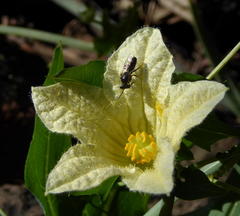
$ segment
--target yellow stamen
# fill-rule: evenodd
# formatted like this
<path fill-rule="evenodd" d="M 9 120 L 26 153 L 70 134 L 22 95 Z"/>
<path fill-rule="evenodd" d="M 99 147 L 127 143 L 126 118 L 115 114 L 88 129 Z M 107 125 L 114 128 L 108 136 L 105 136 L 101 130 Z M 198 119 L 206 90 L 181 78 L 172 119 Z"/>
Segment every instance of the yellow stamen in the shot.
<path fill-rule="evenodd" d="M 153 136 L 148 134 L 145 132 L 139 133 L 141 132 L 137 132 L 136 135 L 131 134 L 128 139 L 128 143 L 126 143 L 125 148 L 125 149 L 127 152 L 127 157 L 130 157 L 132 161 L 138 164 L 141 164 L 148 163 L 155 159 L 157 151 L 157 146 L 156 144 Z"/>

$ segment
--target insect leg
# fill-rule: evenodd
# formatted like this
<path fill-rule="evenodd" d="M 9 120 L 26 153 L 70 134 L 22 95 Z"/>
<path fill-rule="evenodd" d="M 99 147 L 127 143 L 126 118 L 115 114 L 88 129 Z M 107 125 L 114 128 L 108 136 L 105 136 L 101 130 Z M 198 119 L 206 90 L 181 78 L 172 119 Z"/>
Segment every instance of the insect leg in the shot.
<path fill-rule="evenodd" d="M 117 98 L 117 100 L 120 99 L 120 98 L 124 92 L 125 88 L 124 90 L 123 88 L 121 93 Z"/>

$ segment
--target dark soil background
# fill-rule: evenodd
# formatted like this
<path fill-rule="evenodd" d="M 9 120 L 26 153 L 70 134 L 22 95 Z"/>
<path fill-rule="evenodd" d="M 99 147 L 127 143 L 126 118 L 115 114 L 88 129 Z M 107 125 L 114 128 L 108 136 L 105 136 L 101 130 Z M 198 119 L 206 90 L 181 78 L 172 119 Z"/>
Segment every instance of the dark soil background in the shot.
<path fill-rule="evenodd" d="M 24 165 L 32 135 L 34 120 L 34 111 L 31 100 L 30 91 L 31 86 L 37 86 L 42 84 L 47 71 L 47 67 L 54 45 L 38 42 L 32 40 L 20 38 L 12 36 L 0 35 L 0 129 L 1 139 L 0 162 L 0 208 L 4 209 L 8 215 L 42 215 L 41 211 L 36 202 L 32 201 L 23 186 L 24 182 Z M 196 73 L 204 75 L 208 73 L 211 68 L 210 61 L 205 57 L 202 45 L 198 41 L 193 28 L 189 21 L 175 12 L 174 7 L 167 7 L 162 3 L 158 4 L 157 1 L 142 1 L 144 7 L 139 13 L 138 28 L 148 23 L 150 26 L 160 27 L 162 33 L 168 46 L 173 53 L 180 71 Z M 15 1 L 7 0 L 0 8 L 0 22 L 4 24 L 31 27 L 36 29 L 63 34 L 69 31 L 71 35 L 78 36 L 87 40 L 92 40 L 95 36 L 86 26 L 82 24 L 72 15 L 57 5 L 50 1 L 33 1 L 29 0 L 19 1 Z M 211 44 L 217 52 L 216 61 L 219 61 L 223 56 L 227 54 L 240 39 L 239 27 L 240 19 L 240 2 L 237 0 L 202 0 L 197 1 L 203 24 L 205 30 L 211 38 Z M 97 57 L 95 54 L 73 50 L 68 50 L 75 57 L 67 56 L 66 64 L 70 65 L 88 61 Z M 87 1 L 94 5 L 97 3 L 100 9 L 106 9 L 114 19 L 118 20 L 121 9 L 114 3 L 122 1 L 95 1 Z M 239 81 L 240 57 L 236 55 L 229 65 L 231 72 L 223 72 L 227 77 L 231 76 L 238 85 Z M 144 8 L 148 7 L 150 3 L 156 6 L 154 14 L 150 19 L 144 12 Z M 238 118 L 233 114 L 228 114 L 225 119 L 229 117 L 235 121 Z M 180 215 L 184 212 L 177 209 L 175 215 Z M 155 18 L 159 15 L 163 14 L 167 14 L 160 19 Z M 33 205 L 37 210 L 32 210 Z M 189 205 L 185 208 L 190 209 Z"/>
<path fill-rule="evenodd" d="M 0 35 L 0 55 L 1 53 L 0 70 L 1 82 L 0 86 L 1 90 L 0 95 L 1 112 L 0 119 L 1 123 L 2 145 L 0 158 L 5 172 L 1 173 L 0 183 L 5 183 L 22 182 L 23 178 L 23 173 L 24 163 L 33 131 L 33 122 L 34 114 L 30 94 L 30 90 L 31 86 L 41 85 L 47 72 L 47 63 L 41 56 L 24 51 L 19 45 L 11 41 L 7 40 L 5 36 Z M 14 7 L 12 7 L 13 1 L 5 1 L 9 3 L 1 10 L 1 16 L 8 16 L 9 19 L 13 19 L 17 22 L 21 21 L 23 26 L 31 24 L 34 28 L 52 32 L 61 33 L 62 28 L 72 19 L 71 15 L 67 13 L 53 3 L 46 1 L 14 1 Z"/>

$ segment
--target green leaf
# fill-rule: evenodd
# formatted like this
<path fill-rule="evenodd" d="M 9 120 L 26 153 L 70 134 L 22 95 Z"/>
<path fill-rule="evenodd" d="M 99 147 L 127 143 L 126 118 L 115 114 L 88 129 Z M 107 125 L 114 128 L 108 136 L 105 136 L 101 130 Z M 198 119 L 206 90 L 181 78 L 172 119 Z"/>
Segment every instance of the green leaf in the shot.
<path fill-rule="evenodd" d="M 206 79 L 202 76 L 197 74 L 187 73 L 173 73 L 172 79 L 172 83 L 175 84 L 182 81 L 190 81 L 192 82 L 202 80 Z"/>
<path fill-rule="evenodd" d="M 101 215 L 101 209 L 97 209 L 99 208 L 92 205 L 94 204 L 88 203 L 87 203 L 82 213 L 82 216 L 96 216 Z"/>
<path fill-rule="evenodd" d="M 240 129 L 232 127 L 228 125 L 217 119 L 216 115 L 212 114 L 210 114 L 204 121 L 202 124 L 192 129 L 185 138 L 186 139 L 190 141 L 194 144 L 210 152 L 210 148 L 212 144 L 213 144 L 217 141 L 225 138 L 237 136 L 240 136 Z"/>
<path fill-rule="evenodd" d="M 235 201 L 237 202 L 233 202 L 225 203 L 222 208 L 222 211 L 216 210 L 214 210 L 210 211 L 210 212 L 209 216 L 239 216 L 240 212 L 240 201 Z"/>
<path fill-rule="evenodd" d="M 216 172 L 214 176 L 217 178 L 218 178 L 222 176 L 234 167 L 234 165 L 238 165 L 236 164 L 240 162 L 240 147 L 239 145 L 237 146 L 232 147 L 232 149 L 226 152 L 222 153 L 218 153 L 216 156 L 216 157 L 222 164 L 221 168 Z"/>
<path fill-rule="evenodd" d="M 79 16 L 80 21 L 87 24 L 93 21 L 93 20 L 95 16 L 95 10 L 96 9 L 92 8 L 89 7 L 84 10 L 85 11 L 80 12 L 78 18 Z"/>
<path fill-rule="evenodd" d="M 182 142 L 179 150 L 176 156 L 176 160 L 178 161 L 189 160 L 193 160 L 194 158 L 193 154 L 190 150 L 185 144 L 186 143 Z"/>
<path fill-rule="evenodd" d="M 64 58 L 61 44 L 60 44 L 55 48 L 52 60 L 49 65 L 49 71 L 46 79 L 43 85 L 47 86 L 48 85 L 54 84 L 56 82 L 52 79 L 51 79 L 52 77 L 59 73 L 59 71 L 63 70 L 64 66 Z"/>
<path fill-rule="evenodd" d="M 59 73 L 53 77 L 55 81 L 62 82 L 72 82 L 76 83 L 81 82 L 87 83 L 87 84 L 96 86 L 101 87 L 102 87 L 103 73 L 104 75 L 105 69 L 105 62 L 103 61 L 92 61 L 87 64 L 84 65 L 67 68 L 63 70 Z"/>
<path fill-rule="evenodd" d="M 71 145 L 71 138 L 65 135 L 53 133 L 46 128 L 37 116 L 35 119 L 35 124 L 32 141 L 29 150 L 25 166 L 25 184 L 28 189 L 34 194 L 42 206 L 46 216 L 76 215 L 77 212 L 73 209 L 80 208 L 82 204 L 80 202 L 76 207 L 76 203 L 72 202 L 71 198 L 64 196 L 59 196 L 51 195 L 45 196 L 45 185 L 48 174 L 50 171 L 56 164 L 60 157 Z M 63 60 L 62 49 L 59 45 L 55 50 L 52 62 L 49 70 L 49 74 L 44 84 L 48 85 L 54 82 L 48 78 L 60 71 L 63 67 Z"/>
<path fill-rule="evenodd" d="M 91 196 L 91 200 L 86 204 L 83 211 L 82 212 L 82 216 L 96 216 L 101 215 L 104 211 L 102 208 L 103 203 L 101 197 L 99 196 Z"/>
<path fill-rule="evenodd" d="M 91 196 L 89 196 L 89 201 L 85 206 L 82 215 L 86 216 L 90 215 L 88 216 L 108 215 L 109 207 L 110 209 L 113 200 L 119 187 L 115 181 L 119 178 L 117 177 L 111 177 L 103 182 L 100 186 L 93 189 L 95 191 L 89 190 L 81 193 L 84 195 L 87 194 L 91 194 Z"/>
<path fill-rule="evenodd" d="M 158 202 L 150 209 L 143 215 L 145 216 L 159 216 L 162 208 L 163 208 L 164 204 L 163 200 L 162 199 Z"/>
<path fill-rule="evenodd" d="M 167 216 L 172 215 L 172 210 L 174 202 L 174 196 L 172 195 L 168 196 L 164 195 L 161 200 L 150 209 L 149 209 L 147 213 L 144 214 L 144 216 Z"/>
<path fill-rule="evenodd" d="M 175 194 L 177 197 L 186 200 L 191 200 L 198 199 L 206 197 L 224 195 L 222 194 L 227 193 L 223 189 L 210 182 L 207 176 L 201 171 L 193 167 L 188 167 L 190 168 L 182 168 L 182 169 L 178 175 L 178 177 L 176 181 Z"/>
<path fill-rule="evenodd" d="M 233 205 L 236 201 L 239 202 L 239 197 L 240 177 L 239 173 L 235 172 L 235 170 L 232 170 L 227 180 L 227 183 L 220 182 L 216 182 L 216 184 L 220 184 L 222 188 L 223 188 L 227 191 L 229 191 L 230 192 L 226 194 L 221 196 L 210 199 L 207 205 L 188 214 L 184 215 L 185 216 L 190 216 L 215 215 L 221 215 L 219 216 L 227 215 L 225 216 L 231 215 L 235 215 L 234 211 L 235 206 Z M 223 211 L 222 213 L 222 206 L 226 204 L 227 203 L 231 203 L 232 207 L 230 210 L 229 208 L 227 212 Z M 236 215 L 239 215 L 240 210 L 237 210 L 238 214 Z M 213 214 L 208 214 L 211 212 Z"/>
<path fill-rule="evenodd" d="M 232 193 L 230 194 L 233 194 L 238 195 L 238 199 L 239 199 L 240 191 L 240 174 L 234 169 L 232 169 L 225 183 L 227 185 L 225 186 L 224 184 L 222 185 L 225 189 L 231 191 Z"/>
<path fill-rule="evenodd" d="M 240 175 L 240 168 L 239 164 L 235 164 L 234 168 L 239 175 Z"/>
<path fill-rule="evenodd" d="M 116 196 L 116 199 L 115 199 L 113 204 L 109 215 L 122 216 L 141 216 L 145 213 L 147 209 L 147 205 L 149 197 L 148 195 L 139 193 L 137 192 L 131 192 L 124 190 L 120 190 Z"/>
<path fill-rule="evenodd" d="M 206 174 L 206 175 L 210 175 L 215 173 L 216 172 L 221 168 L 222 164 L 220 161 L 214 161 L 214 162 L 207 164 L 203 166 L 202 166 L 200 170 Z"/>
<path fill-rule="evenodd" d="M 112 177 L 106 180 L 100 185 L 96 187 L 85 191 L 77 192 L 73 192 L 70 194 L 76 196 L 87 195 L 99 195 L 103 196 L 103 200 L 105 200 L 111 190 L 111 189 L 116 181 L 117 181 L 118 177 L 117 176 L 113 176 L 115 177 Z"/>
<path fill-rule="evenodd" d="M 64 198 L 58 197 L 54 195 L 44 196 L 45 190 L 45 185 L 48 174 L 53 167 L 59 159 L 62 154 L 71 146 L 70 137 L 63 135 L 51 133 L 43 124 L 37 116 L 35 119 L 35 126 L 32 140 L 28 154 L 27 159 L 25 166 L 25 184 L 28 189 L 34 194 L 39 201 L 43 207 L 46 216 L 53 216 L 64 215 L 63 211 L 59 210 L 61 209 Z"/>

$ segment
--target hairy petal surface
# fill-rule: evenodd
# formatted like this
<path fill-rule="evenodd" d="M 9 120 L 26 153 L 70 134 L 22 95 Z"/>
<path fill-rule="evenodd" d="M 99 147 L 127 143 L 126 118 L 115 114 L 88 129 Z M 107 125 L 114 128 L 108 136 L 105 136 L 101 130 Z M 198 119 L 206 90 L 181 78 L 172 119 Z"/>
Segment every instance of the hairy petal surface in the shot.
<path fill-rule="evenodd" d="M 135 175 L 134 178 L 131 176 L 124 177 L 122 180 L 128 186 L 130 190 L 137 191 L 154 194 L 165 194 L 170 193 L 174 185 L 173 180 L 174 158 L 175 153 L 171 145 L 167 139 L 160 139 L 159 147 L 159 151 L 153 165 L 153 167 L 145 170 L 141 173 L 138 174 L 140 175 Z"/>
<path fill-rule="evenodd" d="M 171 76 L 174 69 L 174 65 L 172 61 L 172 56 L 169 52 L 164 43 L 160 31 L 155 28 L 146 27 L 139 30 L 135 33 L 126 39 L 122 45 L 112 55 L 108 60 L 106 71 L 104 75 L 104 83 L 105 93 L 108 97 L 112 96 L 111 99 L 114 99 L 116 94 L 118 95 L 120 83 L 120 75 L 123 71 L 123 67 L 126 62 L 127 58 L 131 56 L 135 56 L 138 62 L 136 68 L 140 67 L 139 68 L 139 74 L 137 71 L 136 74 L 141 76 L 135 79 L 136 83 L 135 85 L 139 85 L 140 79 L 144 86 L 144 92 L 149 91 L 147 92 L 154 95 L 159 86 L 165 86 L 170 85 Z M 131 93 L 131 90 L 127 91 Z"/>
<path fill-rule="evenodd" d="M 46 194 L 51 193 L 60 193 L 70 191 L 83 191 L 100 185 L 103 181 L 112 176 L 122 175 L 124 176 L 135 175 L 138 171 L 138 169 L 132 166 L 122 167 L 115 163 L 111 163 L 106 159 L 102 157 L 97 156 L 96 151 L 93 145 L 78 144 L 75 146 L 70 148 L 62 157 L 55 167 L 50 173 L 47 180 L 46 189 Z"/>
<path fill-rule="evenodd" d="M 154 124 L 155 120 L 154 116 L 155 108 L 154 110 L 156 94 L 159 88 L 170 85 L 171 76 L 174 69 L 174 65 L 172 60 L 172 56 L 169 52 L 164 43 L 161 34 L 159 30 L 154 28 L 146 27 L 141 29 L 126 39 L 124 43 L 120 46 L 118 50 L 114 52 L 108 61 L 106 71 L 104 75 L 104 93 L 109 100 L 116 100 L 122 92 L 120 88 L 121 83 L 120 78 L 121 73 L 123 73 L 123 68 L 130 56 L 135 56 L 137 59 L 137 64 L 135 68 L 139 68 L 134 73 L 132 80 L 133 84 L 129 89 L 125 89 L 119 101 L 117 99 L 116 103 L 123 103 L 128 105 L 129 122 L 129 126 L 132 130 L 132 134 L 138 131 L 146 131 L 152 134 L 155 129 Z M 161 91 L 162 97 L 166 96 L 166 92 Z"/>
<path fill-rule="evenodd" d="M 181 82 L 175 85 L 171 85 L 168 89 L 169 92 L 168 99 L 165 105 L 166 109 L 164 109 L 162 119 L 161 136 L 167 136 L 172 144 L 176 152 L 178 150 L 180 142 L 185 133 L 193 127 L 201 123 L 204 119 L 212 110 L 219 101 L 223 98 L 227 88 L 223 85 L 219 83 L 211 81 L 198 81 L 196 82 Z"/>
<path fill-rule="evenodd" d="M 34 103 L 35 109 L 40 118 L 48 129 L 54 132 L 71 134 L 80 139 L 85 136 L 87 137 L 91 137 L 92 133 L 90 129 L 96 118 L 92 116 L 98 116 L 97 113 L 96 106 L 100 107 L 102 102 L 104 104 L 104 98 L 101 89 L 96 87 L 90 86 L 88 89 L 88 86 L 84 84 L 75 86 L 74 85 L 57 83 L 57 84 L 45 87 L 32 87 L 32 98 Z"/>
<path fill-rule="evenodd" d="M 125 143 L 130 133 L 128 125 L 128 111 L 125 105 L 125 111 L 121 106 L 111 107 L 106 99 L 101 88 L 96 87 L 83 84 L 76 85 L 70 84 L 61 84 L 57 84 L 45 87 L 36 87 L 32 88 L 32 97 L 36 111 L 43 122 L 48 129 L 54 132 L 70 134 L 78 138 L 83 143 L 95 144 L 100 151 L 102 151 L 104 156 L 114 158 L 114 160 L 122 160 L 122 157 L 125 156 L 124 147 Z M 109 110 L 105 107 L 110 107 Z"/>

